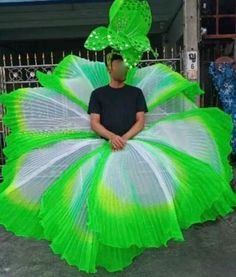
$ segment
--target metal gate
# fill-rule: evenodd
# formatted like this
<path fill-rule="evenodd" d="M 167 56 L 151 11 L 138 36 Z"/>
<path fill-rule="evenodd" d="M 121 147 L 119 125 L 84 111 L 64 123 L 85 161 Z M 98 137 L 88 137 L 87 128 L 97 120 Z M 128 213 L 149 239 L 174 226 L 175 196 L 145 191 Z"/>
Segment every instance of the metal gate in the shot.
<path fill-rule="evenodd" d="M 28 87 L 36 87 L 40 86 L 36 77 L 36 71 L 38 70 L 50 74 L 58 63 L 68 54 L 72 54 L 95 61 L 105 61 L 106 51 L 98 52 L 92 52 L 85 50 L 74 52 L 76 51 L 67 52 L 58 52 L 25 54 L 7 54 L 0 57 L 0 93 L 8 93 L 19 88 Z M 180 48 L 176 58 L 174 55 L 174 49 L 169 49 L 163 48 L 163 52 L 158 54 L 160 58 L 156 59 L 153 58 L 151 53 L 146 53 L 144 57 L 141 61 L 138 66 L 141 67 L 159 62 L 166 64 L 179 73 L 183 73 L 182 58 L 182 52 Z M 2 150 L 6 144 L 5 138 L 9 131 L 4 125 L 2 121 L 2 116 L 5 108 L 0 105 L 0 145 L 0 181 L 2 178 L 2 166 L 5 162 L 5 158 Z M 167 53 L 169 53 L 169 57 L 167 57 Z"/>

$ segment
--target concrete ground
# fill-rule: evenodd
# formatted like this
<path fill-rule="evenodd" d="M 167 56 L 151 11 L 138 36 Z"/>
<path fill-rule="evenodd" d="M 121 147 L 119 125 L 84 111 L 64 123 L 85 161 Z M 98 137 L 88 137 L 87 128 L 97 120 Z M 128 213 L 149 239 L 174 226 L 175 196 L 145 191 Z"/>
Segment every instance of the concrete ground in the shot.
<path fill-rule="evenodd" d="M 167 248 L 149 249 L 145 250 L 143 254 L 135 258 L 133 263 L 122 272 L 110 273 L 101 268 L 96 273 L 89 276 L 110 277 L 114 276 L 121 277 L 212 277 L 236 277 L 236 208 L 235 211 L 227 216 L 214 221 L 209 221 L 203 224 L 196 224 L 183 232 L 185 238 L 185 242 L 180 242 L 170 241 Z M 38 241 L 21 237 L 17 237 L 0 226 L 0 277 L 80 277 L 89 275 L 83 272 L 79 272 L 75 267 L 70 266 L 58 256 L 52 253 L 47 241 Z M 236 169 L 232 187 L 236 192 Z"/>

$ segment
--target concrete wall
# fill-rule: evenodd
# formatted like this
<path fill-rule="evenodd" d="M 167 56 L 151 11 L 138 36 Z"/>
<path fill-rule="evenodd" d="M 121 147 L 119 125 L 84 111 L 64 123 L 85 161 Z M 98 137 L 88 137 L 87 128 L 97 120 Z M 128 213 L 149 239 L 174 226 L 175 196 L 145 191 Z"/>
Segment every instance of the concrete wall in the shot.
<path fill-rule="evenodd" d="M 184 18 L 184 11 L 183 4 L 181 4 L 178 8 L 175 15 L 173 19 L 170 23 L 169 27 L 167 31 L 163 36 L 163 47 L 166 47 L 166 51 L 167 55 L 170 55 L 171 48 L 175 49 L 174 50 L 174 56 L 176 56 L 179 51 L 179 42 L 183 36 Z"/>

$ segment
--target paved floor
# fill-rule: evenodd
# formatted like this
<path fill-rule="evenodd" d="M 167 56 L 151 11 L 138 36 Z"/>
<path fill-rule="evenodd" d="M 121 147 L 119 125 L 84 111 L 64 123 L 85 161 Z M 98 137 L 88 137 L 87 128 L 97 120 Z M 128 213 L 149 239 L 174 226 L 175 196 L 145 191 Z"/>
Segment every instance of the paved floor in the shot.
<path fill-rule="evenodd" d="M 203 224 L 196 224 L 184 232 L 185 242 L 180 242 L 170 241 L 167 248 L 152 249 L 148 249 L 141 255 L 136 257 L 132 265 L 122 272 L 110 273 L 101 268 L 96 274 L 91 274 L 90 276 L 109 277 L 115 276 L 120 277 L 146 277 L 226 277 L 236 277 L 236 210 L 227 216 L 216 221 L 209 221 Z M 64 261 L 52 253 L 46 241 L 39 241 L 15 236 L 0 226 L 0 277 L 73 277 L 88 276 L 86 273 L 80 272 L 74 267 L 70 266 Z M 236 192 L 236 169 L 235 176 L 232 186 Z"/>

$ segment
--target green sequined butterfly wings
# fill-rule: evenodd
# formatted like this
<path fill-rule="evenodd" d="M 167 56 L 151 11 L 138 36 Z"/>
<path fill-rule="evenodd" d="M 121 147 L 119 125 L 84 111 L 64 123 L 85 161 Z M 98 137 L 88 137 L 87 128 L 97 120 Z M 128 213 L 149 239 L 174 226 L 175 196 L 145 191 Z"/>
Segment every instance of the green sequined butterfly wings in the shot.
<path fill-rule="evenodd" d="M 146 0 L 115 0 L 112 5 L 109 12 L 109 23 L 108 27 L 100 26 L 93 30 L 85 42 L 85 47 L 90 50 L 95 51 L 100 51 L 110 46 L 113 49 L 120 52 L 124 59 L 124 61 L 129 67 L 136 66 L 142 57 L 143 53 L 151 50 L 156 57 L 157 55 L 152 49 L 147 35 L 150 29 L 152 21 L 152 16 L 150 6 Z"/>

